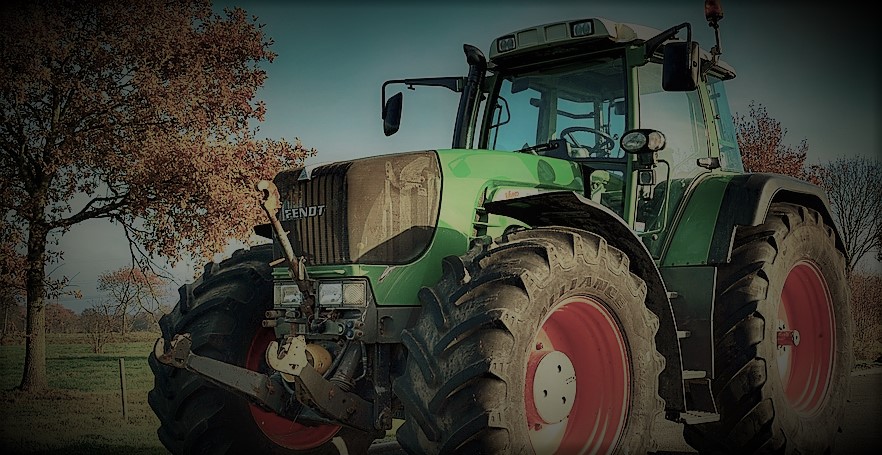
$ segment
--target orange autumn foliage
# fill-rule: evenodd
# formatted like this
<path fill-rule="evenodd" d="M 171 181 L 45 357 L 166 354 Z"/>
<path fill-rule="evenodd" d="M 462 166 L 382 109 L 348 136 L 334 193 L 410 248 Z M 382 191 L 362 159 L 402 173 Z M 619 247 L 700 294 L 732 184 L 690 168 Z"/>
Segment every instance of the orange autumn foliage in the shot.
<path fill-rule="evenodd" d="M 805 164 L 808 148 L 808 143 L 804 140 L 796 147 L 788 145 L 784 141 L 787 131 L 778 120 L 770 116 L 766 108 L 761 104 L 750 102 L 748 115 L 738 114 L 735 119 L 737 141 L 740 149 L 745 171 L 755 173 L 775 173 L 787 175 L 817 184 L 817 178 L 811 169 L 807 169 Z"/>
<path fill-rule="evenodd" d="M 297 142 L 258 138 L 255 124 L 264 119 L 265 107 L 255 96 L 267 77 L 263 67 L 275 58 L 261 25 L 237 7 L 218 15 L 207 0 L 148 0 L 128 2 L 93 0 L 70 2 L 48 0 L 36 2 L 9 2 L 0 7 L 4 25 L 0 30 L 0 208 L 22 240 L 16 248 L 26 254 L 28 342 L 22 390 L 45 389 L 45 269 L 48 240 L 87 219 L 109 219 L 124 227 L 130 242 L 174 261 L 187 252 L 204 258 L 222 249 L 230 238 L 245 239 L 261 214 L 253 185 L 260 179 L 270 178 L 281 168 L 298 164 L 313 152 Z"/>

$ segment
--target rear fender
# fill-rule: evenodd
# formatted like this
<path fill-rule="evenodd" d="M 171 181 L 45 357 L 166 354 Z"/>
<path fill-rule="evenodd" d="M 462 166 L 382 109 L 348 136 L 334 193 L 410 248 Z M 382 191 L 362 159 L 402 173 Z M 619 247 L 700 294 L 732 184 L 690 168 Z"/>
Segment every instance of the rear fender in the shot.
<path fill-rule="evenodd" d="M 736 175 L 709 175 L 699 183 L 691 187 L 684 198 L 686 202 L 675 218 L 661 260 L 661 271 L 676 299 L 672 297 L 678 329 L 690 335 L 680 343 L 682 362 L 687 370 L 706 371 L 709 377 L 714 377 L 713 311 L 716 283 L 716 268 L 730 262 L 735 233 L 738 226 L 756 226 L 764 223 L 772 202 L 787 202 L 805 206 L 820 212 L 830 226 L 835 226 L 830 213 L 829 202 L 821 187 L 784 175 L 755 173 Z M 840 236 L 836 231 L 837 248 L 844 250 Z"/>
<path fill-rule="evenodd" d="M 563 226 L 587 230 L 602 236 L 611 245 L 622 251 L 630 258 L 630 270 L 643 279 L 647 286 L 646 306 L 659 318 L 659 327 L 656 337 L 657 350 L 666 358 L 665 368 L 660 376 L 659 395 L 666 401 L 666 411 L 683 411 L 685 407 L 681 357 L 676 325 L 664 282 L 650 254 L 644 245 L 619 216 L 607 208 L 578 194 L 568 191 L 542 193 L 519 198 L 485 203 L 485 209 L 490 213 L 517 219 L 532 227 L 547 226 Z"/>
<path fill-rule="evenodd" d="M 708 264 L 721 264 L 729 261 L 736 226 L 755 226 L 764 223 L 769 209 L 773 202 L 785 202 L 801 205 L 815 210 L 822 214 L 826 223 L 834 229 L 837 249 L 847 256 L 840 234 L 832 217 L 828 198 L 822 188 L 804 181 L 783 175 L 763 173 L 738 175 L 729 182 L 724 194 L 714 230 L 714 234 L 709 251 Z"/>

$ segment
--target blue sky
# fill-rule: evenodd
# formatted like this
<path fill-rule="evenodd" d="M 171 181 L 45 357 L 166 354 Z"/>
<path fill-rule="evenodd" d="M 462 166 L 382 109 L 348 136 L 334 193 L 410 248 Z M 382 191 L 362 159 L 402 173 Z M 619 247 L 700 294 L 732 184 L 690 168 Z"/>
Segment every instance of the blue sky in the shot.
<path fill-rule="evenodd" d="M 599 16 L 623 22 L 633 22 L 661 29 L 686 21 L 692 21 L 697 39 L 706 49 L 713 45 L 713 36 L 703 17 L 703 2 L 698 0 L 657 2 L 624 0 L 613 2 L 572 1 L 398 2 L 323 2 L 320 7 L 308 3 L 258 2 L 239 3 L 266 23 L 266 32 L 275 39 L 276 62 L 268 66 L 269 77 L 263 93 L 268 105 L 267 121 L 260 128 L 269 137 L 298 137 L 321 152 L 317 160 L 351 158 L 380 152 L 449 146 L 457 97 L 443 89 L 421 89 L 406 93 L 402 131 L 391 138 L 384 137 L 380 118 L 379 89 L 384 80 L 405 77 L 464 75 L 467 70 L 461 44 L 473 44 L 486 51 L 494 38 L 527 26 L 564 19 Z M 751 99 L 761 103 L 789 129 L 786 139 L 795 145 L 803 138 L 809 140 L 809 162 L 824 162 L 838 156 L 880 154 L 880 108 L 879 37 L 872 34 L 869 19 L 849 16 L 846 8 L 821 8 L 818 2 L 773 2 L 785 6 L 768 7 L 759 2 L 723 1 L 725 16 L 721 23 L 723 58 L 739 72 L 728 88 L 734 112 L 746 112 Z"/>
<path fill-rule="evenodd" d="M 267 68 L 269 78 L 258 96 L 267 103 L 267 115 L 259 130 L 262 136 L 293 140 L 295 136 L 319 152 L 313 163 L 410 150 L 450 147 L 457 95 L 444 89 L 423 88 L 406 92 L 401 131 L 390 139 L 383 135 L 380 114 L 380 86 L 385 80 L 409 77 L 462 76 L 468 71 L 461 46 L 466 42 L 488 52 L 492 39 L 523 27 L 566 19 L 600 17 L 663 29 L 687 21 L 692 22 L 696 40 L 707 50 L 713 45 L 713 32 L 705 23 L 701 0 L 663 1 L 471 1 L 421 2 L 417 1 L 347 2 L 327 0 L 316 5 L 311 2 L 227 1 L 218 6 L 239 5 L 262 22 L 278 56 Z M 879 64 L 880 40 L 866 11 L 812 2 L 771 2 L 723 0 L 724 18 L 721 23 L 723 58 L 739 75 L 727 85 L 733 112 L 746 114 L 751 100 L 760 103 L 789 130 L 784 140 L 794 147 L 804 138 L 809 144 L 808 164 L 817 164 L 848 156 L 882 156 L 882 97 Z M 91 221 L 73 228 L 61 241 L 66 263 L 54 273 L 70 275 L 86 296 L 78 302 L 64 298 L 62 302 L 80 311 L 101 295 L 93 288 L 98 273 L 128 265 L 128 251 L 120 228 L 103 221 Z M 181 280 L 193 279 L 189 267 L 183 265 L 174 271 Z"/>

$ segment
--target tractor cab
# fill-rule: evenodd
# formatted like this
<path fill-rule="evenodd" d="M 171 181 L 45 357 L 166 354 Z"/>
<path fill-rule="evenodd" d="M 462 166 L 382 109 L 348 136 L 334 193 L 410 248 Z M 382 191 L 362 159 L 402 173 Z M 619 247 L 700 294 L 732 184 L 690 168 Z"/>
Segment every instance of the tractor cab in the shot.
<path fill-rule="evenodd" d="M 707 53 L 691 40 L 691 25 L 686 23 L 661 31 L 638 25 L 617 23 L 601 17 L 542 24 L 496 38 L 490 48 L 489 63 L 475 47 L 465 46 L 470 66 L 469 77 L 392 80 L 383 85 L 383 99 L 388 84 L 443 86 L 462 94 L 454 135 L 453 148 L 472 148 L 530 154 L 571 161 L 581 168 L 585 197 L 610 209 L 643 238 L 644 242 L 656 256 L 672 217 L 688 187 L 700 177 L 714 171 L 744 172 L 723 82 L 736 76 L 734 70 L 719 59 L 719 44 Z M 394 95 L 385 103 L 383 115 L 387 134 L 394 134 L 400 122 L 401 94 Z M 676 40 L 677 33 L 686 33 L 686 41 Z M 622 143 L 628 134 L 632 140 Z"/>

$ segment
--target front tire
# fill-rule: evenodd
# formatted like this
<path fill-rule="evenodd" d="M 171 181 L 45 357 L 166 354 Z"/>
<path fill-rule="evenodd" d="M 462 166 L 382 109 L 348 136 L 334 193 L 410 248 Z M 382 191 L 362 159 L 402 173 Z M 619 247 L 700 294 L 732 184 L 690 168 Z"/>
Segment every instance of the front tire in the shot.
<path fill-rule="evenodd" d="M 644 282 L 629 271 L 629 259 L 599 236 L 585 231 L 557 227 L 523 230 L 508 234 L 492 245 L 478 245 L 463 257 L 448 257 L 443 264 L 443 276 L 437 286 L 420 291 L 423 313 L 417 324 L 401 335 L 408 354 L 405 371 L 394 383 L 394 391 L 403 404 L 407 419 L 396 435 L 403 448 L 413 454 L 462 453 L 644 453 L 652 447 L 650 427 L 664 405 L 656 390 L 665 359 L 656 350 L 654 338 L 659 320 L 644 305 L 646 290 Z"/>
<path fill-rule="evenodd" d="M 245 399 L 217 387 L 187 371 L 163 365 L 151 354 L 148 361 L 155 378 L 155 385 L 148 395 L 148 402 L 161 421 L 157 433 L 164 446 L 173 454 L 210 453 L 334 454 L 341 453 L 365 453 L 374 437 L 363 432 L 333 425 L 307 426 L 284 418 L 250 403 Z M 206 266 L 204 275 L 191 285 L 180 288 L 181 299 L 171 312 L 161 318 L 160 325 L 166 344 L 175 334 L 190 333 L 194 353 L 265 373 L 271 372 L 264 359 L 265 348 L 276 338 L 273 330 L 260 326 L 266 309 L 272 309 L 271 245 L 237 251 L 229 260 Z"/>
<path fill-rule="evenodd" d="M 721 416 L 720 422 L 684 427 L 684 439 L 702 453 L 786 453 L 819 454 L 830 453 L 844 409 L 853 361 L 851 320 L 844 256 L 836 249 L 834 232 L 816 211 L 794 204 L 777 203 L 771 206 L 765 224 L 753 227 L 739 227 L 736 231 L 731 264 L 720 269 L 714 319 L 716 377 L 712 385 Z"/>

